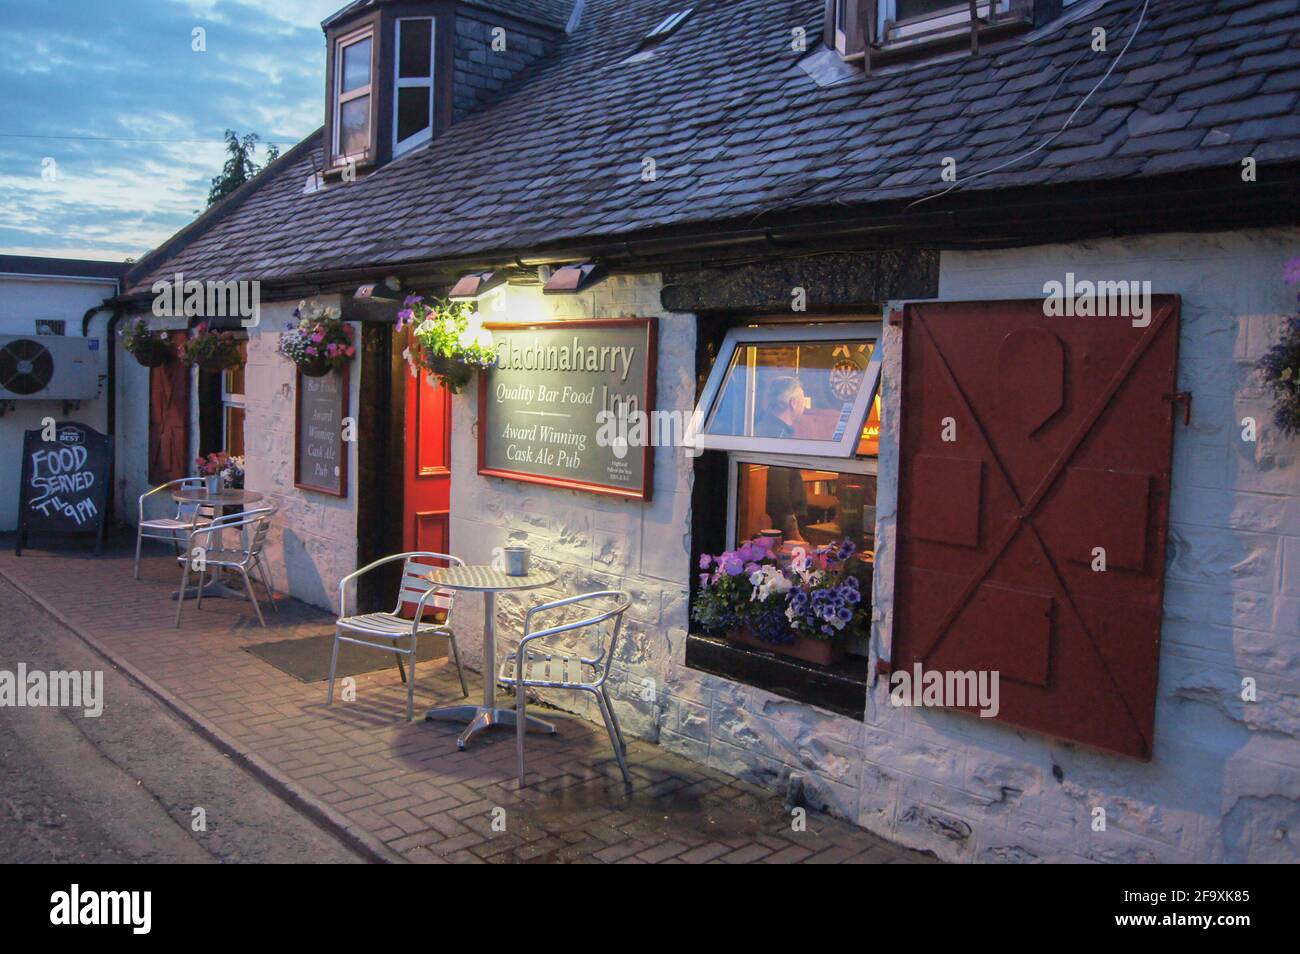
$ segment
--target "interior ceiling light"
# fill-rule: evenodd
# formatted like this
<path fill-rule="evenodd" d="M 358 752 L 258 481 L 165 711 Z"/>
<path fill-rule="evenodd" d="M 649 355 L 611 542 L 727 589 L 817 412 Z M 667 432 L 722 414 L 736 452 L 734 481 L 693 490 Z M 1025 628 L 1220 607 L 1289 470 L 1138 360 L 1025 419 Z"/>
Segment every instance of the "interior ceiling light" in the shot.
<path fill-rule="evenodd" d="M 449 299 L 455 301 L 471 301 L 479 299 L 491 291 L 505 284 L 507 279 L 503 271 L 472 273 L 460 278 L 449 293 Z"/>
<path fill-rule="evenodd" d="M 574 294 L 584 291 L 608 277 L 608 268 L 599 262 L 587 262 L 582 264 L 566 265 L 556 268 L 542 289 L 545 294 Z"/>

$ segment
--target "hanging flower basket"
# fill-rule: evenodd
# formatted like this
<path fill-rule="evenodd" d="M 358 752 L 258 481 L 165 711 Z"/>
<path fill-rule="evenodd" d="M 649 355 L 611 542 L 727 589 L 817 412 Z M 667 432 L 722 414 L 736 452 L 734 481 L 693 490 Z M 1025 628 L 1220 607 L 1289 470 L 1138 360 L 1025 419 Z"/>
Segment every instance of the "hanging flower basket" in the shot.
<path fill-rule="evenodd" d="M 482 326 L 481 320 L 471 303 L 437 300 L 431 305 L 425 303 L 422 297 L 413 295 L 406 299 L 404 309 L 398 314 L 397 329 L 411 327 L 412 345 L 403 353 L 414 377 L 422 373 L 433 375 L 451 394 L 460 393 L 472 380 L 475 372 L 492 366 L 496 359 L 491 332 Z"/>
<path fill-rule="evenodd" d="M 147 368 L 155 368 L 164 364 L 173 356 L 173 350 L 167 331 L 150 332 L 146 321 L 138 318 L 132 325 L 129 332 L 119 332 L 123 338 L 123 346 L 126 351 L 134 356 L 139 364 Z"/>
<path fill-rule="evenodd" d="M 194 336 L 188 339 L 177 351 L 187 365 L 197 365 L 201 368 L 211 371 L 222 371 L 242 367 L 245 362 L 240 352 L 238 340 L 231 331 L 213 331 L 205 321 L 196 326 Z"/>
<path fill-rule="evenodd" d="M 1274 421 L 1279 430 L 1288 437 L 1300 434 L 1300 314 L 1288 319 L 1284 325 L 1280 339 L 1258 362 L 1257 370 L 1265 385 L 1272 391 L 1274 398 Z M 1293 285 L 1300 285 L 1300 257 L 1289 261 L 1284 273 L 1284 280 Z"/>
<path fill-rule="evenodd" d="M 355 357 L 354 328 L 341 319 L 340 309 L 320 305 L 314 301 L 302 301 L 294 313 L 296 321 L 289 323 L 277 346 L 277 352 L 295 364 L 304 376 L 321 377 L 348 364 Z"/>
<path fill-rule="evenodd" d="M 871 566 L 858 555 L 851 539 L 802 553 L 789 560 L 780 558 L 771 539 L 759 538 L 718 556 L 702 555 L 700 582 L 690 615 L 704 633 L 722 636 L 732 642 L 821 665 L 832 665 L 845 658 L 848 639 L 869 633 Z"/>

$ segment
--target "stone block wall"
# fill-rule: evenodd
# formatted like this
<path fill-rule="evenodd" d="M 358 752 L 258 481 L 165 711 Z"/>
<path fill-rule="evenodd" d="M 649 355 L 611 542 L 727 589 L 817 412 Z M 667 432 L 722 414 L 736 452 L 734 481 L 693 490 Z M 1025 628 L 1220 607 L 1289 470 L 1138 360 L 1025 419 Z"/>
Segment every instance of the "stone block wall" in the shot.
<path fill-rule="evenodd" d="M 498 23 L 469 16 L 463 11 L 456 16 L 456 58 L 454 76 L 454 119 L 458 121 L 473 113 L 475 109 L 502 89 L 507 82 L 524 71 L 546 54 L 549 43 L 539 36 L 515 25 L 513 20 L 504 19 Z M 493 49 L 494 31 L 498 28 L 504 30 L 504 49 Z"/>
<path fill-rule="evenodd" d="M 528 607 L 544 600 L 604 589 L 624 589 L 634 597 L 609 685 L 624 731 L 652 740 L 657 739 L 667 697 L 663 691 L 674 660 L 682 657 L 686 628 L 692 472 L 689 459 L 677 448 L 658 448 L 655 453 L 653 496 L 649 504 L 477 475 L 477 395 L 472 387 L 453 402 L 451 550 L 472 563 L 490 563 L 494 548 L 513 543 L 526 543 L 541 562 L 559 573 L 555 588 L 498 597 L 498 657 L 515 648 Z M 694 404 L 695 323 L 693 316 L 668 314 L 661 309 L 658 277 L 614 276 L 581 296 L 543 296 L 538 288 L 507 288 L 500 311 L 488 310 L 491 320 L 527 321 L 548 318 L 621 317 L 659 317 L 657 383 L 658 409 L 690 412 Z M 476 669 L 482 666 L 482 598 L 462 596 L 453 613 L 464 661 Z M 586 698 L 549 694 L 547 700 L 599 721 L 599 713 Z"/>

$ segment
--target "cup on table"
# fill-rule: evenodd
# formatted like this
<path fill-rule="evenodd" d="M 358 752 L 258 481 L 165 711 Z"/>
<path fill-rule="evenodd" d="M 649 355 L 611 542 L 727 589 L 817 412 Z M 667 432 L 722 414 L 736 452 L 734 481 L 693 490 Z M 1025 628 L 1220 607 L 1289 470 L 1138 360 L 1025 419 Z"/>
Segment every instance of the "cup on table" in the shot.
<path fill-rule="evenodd" d="M 505 547 L 506 575 L 518 577 L 528 575 L 530 567 L 530 558 L 531 552 L 529 547 L 520 545 Z"/>

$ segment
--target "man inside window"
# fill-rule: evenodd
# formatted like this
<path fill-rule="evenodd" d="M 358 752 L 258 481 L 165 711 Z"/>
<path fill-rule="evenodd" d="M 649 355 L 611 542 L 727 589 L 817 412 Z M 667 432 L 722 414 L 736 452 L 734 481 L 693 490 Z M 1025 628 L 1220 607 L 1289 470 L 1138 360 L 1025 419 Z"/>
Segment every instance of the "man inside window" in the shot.
<path fill-rule="evenodd" d="M 803 541 L 799 523 L 807 517 L 807 498 L 801 472 L 798 468 L 780 467 L 768 467 L 765 511 L 772 521 L 772 527 L 781 530 L 785 540 Z M 772 379 L 765 390 L 765 400 L 756 420 L 756 437 L 793 438 L 795 434 L 795 424 L 803 414 L 807 404 L 805 393 L 797 377 L 784 375 Z"/>

